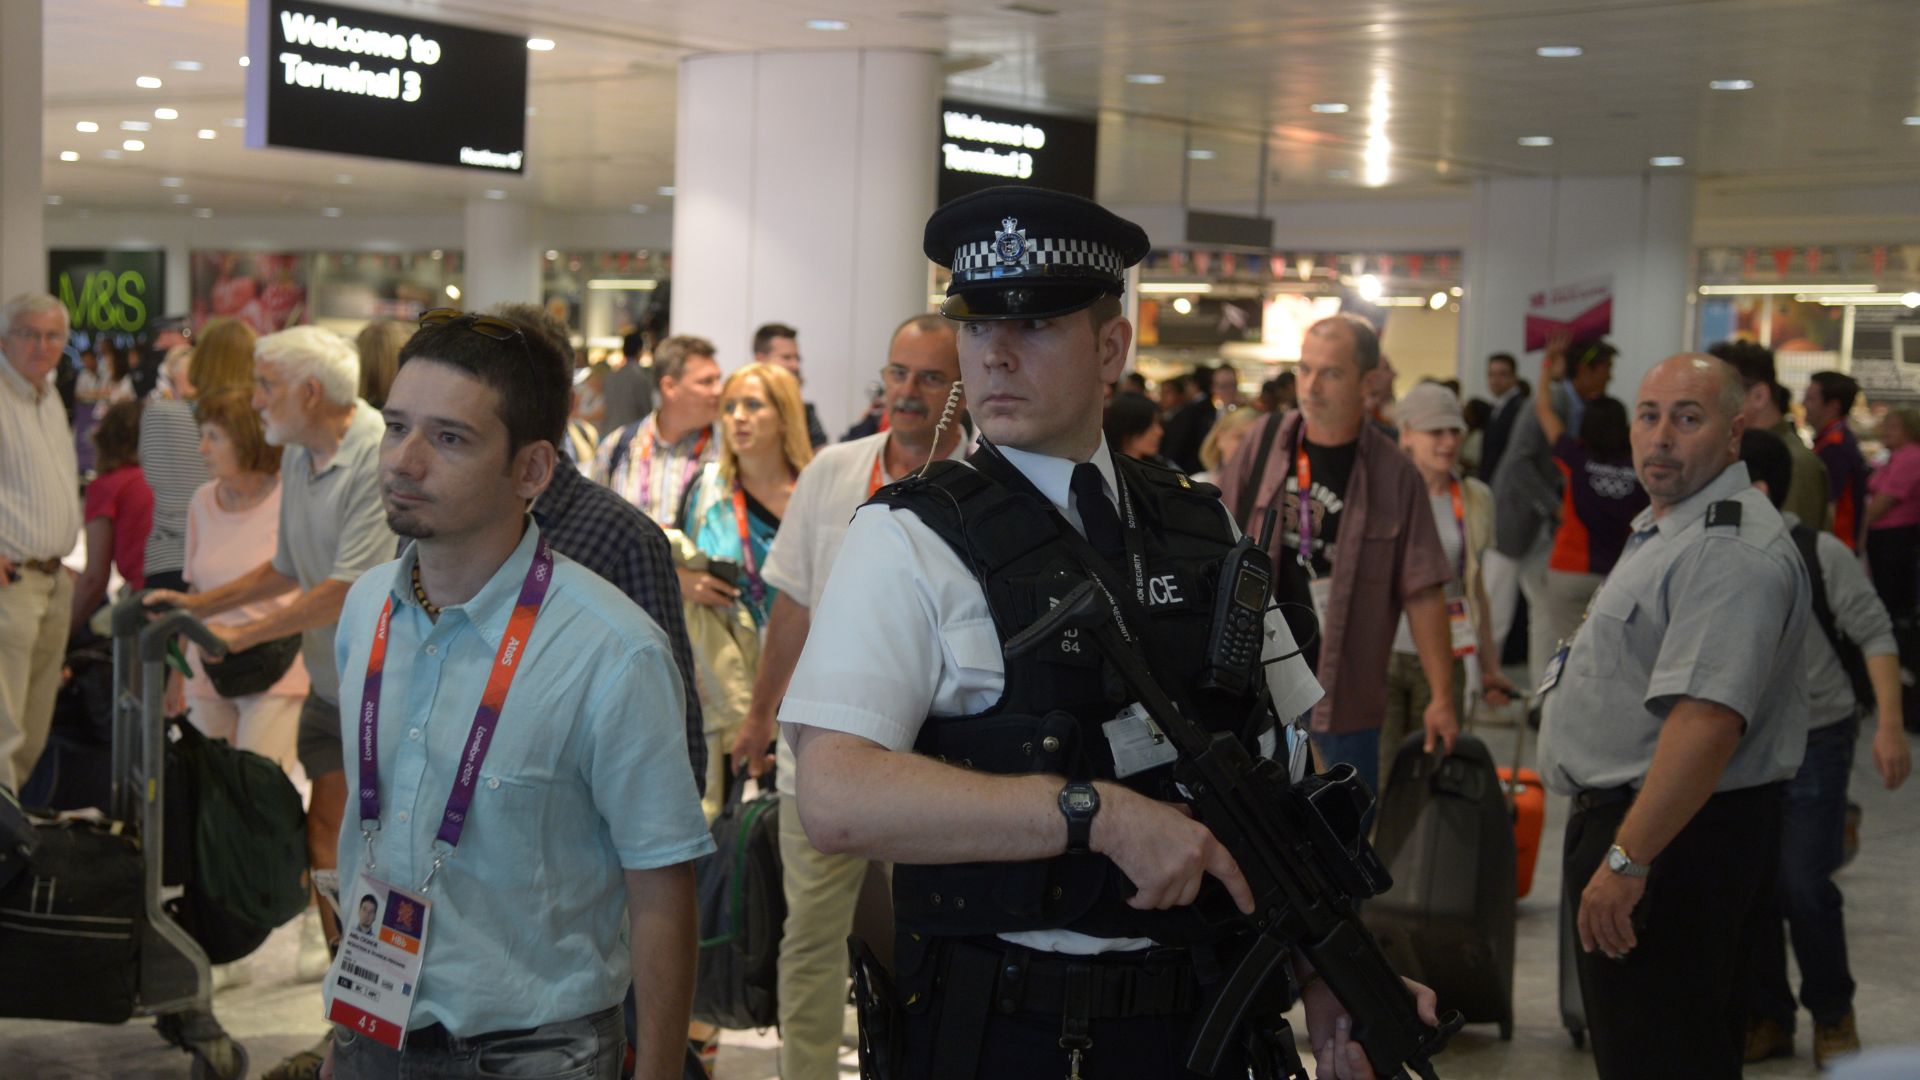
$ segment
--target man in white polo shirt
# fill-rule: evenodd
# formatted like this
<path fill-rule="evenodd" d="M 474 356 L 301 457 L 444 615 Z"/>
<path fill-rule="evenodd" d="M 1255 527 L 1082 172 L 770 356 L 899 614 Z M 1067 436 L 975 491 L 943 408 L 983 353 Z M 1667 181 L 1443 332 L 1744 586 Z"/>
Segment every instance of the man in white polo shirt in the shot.
<path fill-rule="evenodd" d="M 927 313 L 907 320 L 893 334 L 883 375 L 888 411 L 885 431 L 823 449 L 801 474 L 764 569 L 765 581 L 779 590 L 768 624 L 753 698 L 732 752 L 735 763 L 746 761 L 753 775 L 762 775 L 770 761 L 765 749 L 774 741 L 775 715 L 808 634 L 812 608 L 824 586 L 854 511 L 879 488 L 922 466 L 934 453 L 943 458 L 964 455 L 960 395 L 951 395 L 959 376 L 956 338 L 950 322 Z M 847 983 L 847 940 L 868 861 L 854 856 L 821 854 L 809 844 L 793 806 L 795 768 L 790 748 L 780 740 L 777 779 L 782 801 L 780 836 L 787 912 L 779 960 L 780 1075 L 787 1080 L 836 1080 Z M 952 419 L 935 438 L 951 396 Z"/>

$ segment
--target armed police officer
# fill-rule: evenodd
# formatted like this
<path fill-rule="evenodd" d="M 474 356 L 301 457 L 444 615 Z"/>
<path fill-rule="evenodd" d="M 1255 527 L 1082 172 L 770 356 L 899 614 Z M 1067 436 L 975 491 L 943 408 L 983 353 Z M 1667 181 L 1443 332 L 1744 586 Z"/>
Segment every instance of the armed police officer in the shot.
<path fill-rule="evenodd" d="M 1085 200 L 1037 189 L 998 187 L 950 202 L 927 222 L 924 250 L 954 270 L 943 313 L 957 322 L 961 374 L 982 445 L 969 464 L 943 462 L 886 489 L 854 516 L 779 715 L 798 757 L 798 810 L 815 847 L 895 862 L 896 958 L 893 1029 L 863 1018 L 863 1036 L 882 1059 L 896 1036 L 895 1076 L 941 1079 L 1014 1076 L 1167 1077 L 1186 1075 L 1187 1044 L 1204 995 L 1232 961 L 1232 909 L 1253 910 L 1249 881 L 1224 844 L 1181 805 L 1167 768 L 1175 753 L 1143 710 L 1118 691 L 1086 631 L 1068 630 L 1031 653 L 1003 656 L 1003 644 L 1092 575 L 1158 681 L 1203 728 L 1230 733 L 1303 774 L 1306 741 L 1290 723 L 1322 697 L 1279 617 L 1264 618 L 1265 678 L 1244 694 L 1202 688 L 1216 576 L 1237 537 L 1214 488 L 1111 452 L 1101 433 L 1103 388 L 1120 377 L 1133 331 L 1120 306 L 1125 273 L 1150 247 L 1142 229 Z M 1305 984 L 1309 1035 L 1322 1077 L 1373 1075 L 1339 1003 L 1311 973 L 1295 970 Z M 1234 1045 L 1217 1075 L 1245 1075 L 1247 1050 Z M 1225 906 L 1227 921 L 1201 919 L 1201 896 Z M 1433 1023 L 1433 995 L 1418 987 L 1420 1016 Z"/>
<path fill-rule="evenodd" d="M 1577 966 L 1598 1073 L 1604 1079 L 1740 1077 L 1747 998 L 1738 980 L 1756 919 L 1764 915 L 1779 856 L 1784 781 L 1794 776 L 1806 748 L 1808 702 L 1801 646 L 1810 608 L 1809 578 L 1781 515 L 1752 484 L 1739 454 L 1744 390 L 1738 371 L 1710 355 L 1682 354 L 1653 367 L 1639 386 L 1630 430 L 1634 467 L 1651 500 L 1571 644 L 1550 662 L 1541 686 L 1547 693 L 1539 750 L 1540 771 L 1549 789 L 1574 798 L 1564 842 L 1563 883 L 1576 916 L 1580 943 Z"/>

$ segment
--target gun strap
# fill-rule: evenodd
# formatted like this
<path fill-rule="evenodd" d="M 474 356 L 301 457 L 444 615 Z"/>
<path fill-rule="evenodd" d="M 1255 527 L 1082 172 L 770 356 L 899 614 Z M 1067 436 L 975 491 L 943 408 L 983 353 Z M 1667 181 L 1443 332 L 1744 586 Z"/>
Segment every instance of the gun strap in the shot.
<path fill-rule="evenodd" d="M 951 947 L 942 948 L 943 984 L 938 988 L 940 1016 L 935 1032 L 934 1071 L 930 1080 L 975 1080 L 996 981 L 997 965 L 993 955 L 982 950 Z"/>

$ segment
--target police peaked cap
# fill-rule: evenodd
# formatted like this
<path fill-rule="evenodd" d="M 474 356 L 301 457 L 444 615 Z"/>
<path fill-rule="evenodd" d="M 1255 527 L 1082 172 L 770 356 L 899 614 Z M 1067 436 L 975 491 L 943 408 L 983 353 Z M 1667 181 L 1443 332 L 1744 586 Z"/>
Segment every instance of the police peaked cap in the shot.
<path fill-rule="evenodd" d="M 1085 198 L 1035 187 L 1007 185 L 986 189 L 955 199 L 935 211 L 925 227 L 923 249 L 930 259 L 952 269 L 952 279 L 941 312 L 952 319 L 967 321 L 1052 318 L 1086 308 L 1101 297 L 1123 293 L 1126 270 L 1143 259 L 1151 248 L 1145 230 Z"/>

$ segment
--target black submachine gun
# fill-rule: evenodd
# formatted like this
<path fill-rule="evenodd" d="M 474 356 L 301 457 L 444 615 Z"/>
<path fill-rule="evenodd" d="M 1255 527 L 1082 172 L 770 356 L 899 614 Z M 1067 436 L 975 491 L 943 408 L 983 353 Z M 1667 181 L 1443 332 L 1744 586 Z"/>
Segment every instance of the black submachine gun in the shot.
<path fill-rule="evenodd" d="M 1240 740 L 1229 733 L 1206 733 L 1181 713 L 1120 632 L 1107 599 L 1089 579 L 1005 645 L 1008 655 L 1018 655 L 1075 628 L 1088 636 L 1178 751 L 1174 777 L 1190 798 L 1191 809 L 1232 854 L 1250 886 L 1256 904 L 1253 915 L 1241 915 L 1252 944 L 1204 1012 L 1186 1067 L 1203 1075 L 1214 1076 L 1230 1042 L 1249 1020 L 1277 1027 L 1271 1034 L 1285 1037 L 1286 1069 L 1304 1080 L 1284 1020 L 1248 1016 L 1265 986 L 1284 975 L 1283 965 L 1296 945 L 1351 1015 L 1351 1037 L 1361 1043 L 1377 1077 L 1438 1079 L 1430 1062 L 1464 1021 L 1457 1011 L 1445 1014 L 1436 1028 L 1419 1019 L 1413 997 L 1361 921 L 1355 903 L 1389 888 L 1390 877 L 1362 836 L 1359 822 L 1373 799 L 1350 765 L 1340 764 L 1295 786 L 1280 762 L 1250 754 Z"/>

